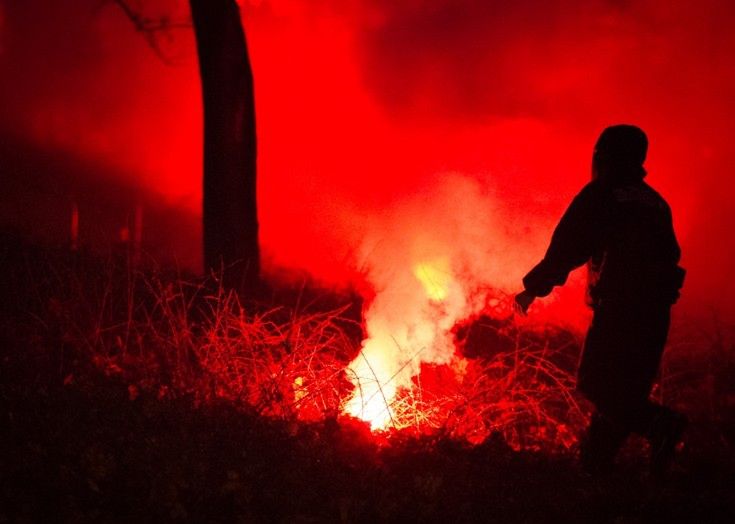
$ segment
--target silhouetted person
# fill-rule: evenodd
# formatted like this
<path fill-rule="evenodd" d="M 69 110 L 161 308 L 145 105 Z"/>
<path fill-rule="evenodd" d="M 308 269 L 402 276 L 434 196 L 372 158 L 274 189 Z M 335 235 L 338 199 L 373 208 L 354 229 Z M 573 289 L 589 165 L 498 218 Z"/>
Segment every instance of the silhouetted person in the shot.
<path fill-rule="evenodd" d="M 605 129 L 599 137 L 593 154 L 592 179 L 573 200 L 555 230 L 545 257 L 523 279 L 525 290 L 516 296 L 516 307 L 524 315 L 535 298 L 547 296 L 554 286 L 563 285 L 570 271 L 586 263 L 589 271 L 588 300 L 595 313 L 585 341 L 578 374 L 578 388 L 596 407 L 589 429 L 581 444 L 580 456 L 583 467 L 593 473 L 609 470 L 622 443 L 632 431 L 644 435 L 651 444 L 651 467 L 654 474 L 665 473 L 673 459 L 676 446 L 686 425 L 684 416 L 649 400 L 649 395 L 657 373 L 670 326 L 670 308 L 678 299 L 685 272 L 679 265 L 680 249 L 674 233 L 670 208 L 664 199 L 642 179 L 647 175 L 643 167 L 649 143 L 644 132 L 636 126 L 616 125 Z"/>

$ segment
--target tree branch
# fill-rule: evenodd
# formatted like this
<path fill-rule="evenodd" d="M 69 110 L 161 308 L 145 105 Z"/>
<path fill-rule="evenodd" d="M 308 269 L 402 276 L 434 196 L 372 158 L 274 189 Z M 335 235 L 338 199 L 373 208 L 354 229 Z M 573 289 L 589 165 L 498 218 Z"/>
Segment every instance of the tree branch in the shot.
<path fill-rule="evenodd" d="M 117 5 L 131 22 L 136 30 L 142 34 L 148 44 L 160 59 L 167 64 L 171 65 L 175 62 L 163 49 L 161 45 L 161 37 L 164 36 L 170 39 L 170 32 L 176 30 L 189 30 L 193 28 L 191 18 L 184 20 L 175 20 L 165 15 L 160 17 L 154 18 L 147 17 L 133 7 L 125 0 L 112 0 L 113 3 Z"/>

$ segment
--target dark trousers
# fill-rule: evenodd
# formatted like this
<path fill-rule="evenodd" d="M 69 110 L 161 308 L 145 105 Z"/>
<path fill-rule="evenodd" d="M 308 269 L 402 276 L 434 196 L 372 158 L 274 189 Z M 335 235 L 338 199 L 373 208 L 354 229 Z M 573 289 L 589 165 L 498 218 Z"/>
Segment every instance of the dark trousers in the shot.
<path fill-rule="evenodd" d="M 578 388 L 595 406 L 597 410 L 583 444 L 588 450 L 611 460 L 626 437 L 633 432 L 649 437 L 656 420 L 671 413 L 669 409 L 649 400 L 649 395 L 659 367 L 670 325 L 670 304 L 643 304 L 628 301 L 624 302 L 604 302 L 595 307 L 593 319 L 587 335 L 578 373 Z"/>

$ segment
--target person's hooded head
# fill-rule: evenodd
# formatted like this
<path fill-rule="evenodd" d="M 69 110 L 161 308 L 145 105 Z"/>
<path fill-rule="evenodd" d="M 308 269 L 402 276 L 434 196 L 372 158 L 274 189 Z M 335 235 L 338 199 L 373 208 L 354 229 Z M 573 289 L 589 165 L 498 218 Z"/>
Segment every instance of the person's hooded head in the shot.
<path fill-rule="evenodd" d="M 592 166 L 592 178 L 614 184 L 629 183 L 642 180 L 646 175 L 646 171 L 643 167 L 646 158 L 648 146 L 648 140 L 646 134 L 639 128 L 632 125 L 622 124 L 608 127 L 601 133 L 594 148 Z"/>

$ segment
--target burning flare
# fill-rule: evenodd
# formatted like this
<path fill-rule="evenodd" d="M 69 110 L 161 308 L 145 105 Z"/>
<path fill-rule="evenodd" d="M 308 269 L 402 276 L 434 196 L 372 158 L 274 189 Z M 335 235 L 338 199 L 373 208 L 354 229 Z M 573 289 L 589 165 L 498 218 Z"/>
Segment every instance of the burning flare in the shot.
<path fill-rule="evenodd" d="M 415 264 L 411 272 L 398 275 L 388 287 L 379 294 L 366 312 L 366 323 L 367 337 L 363 342 L 361 352 L 349 367 L 348 376 L 355 386 L 353 394 L 345 406 L 345 412 L 370 423 L 372 430 L 385 429 L 390 426 L 399 427 L 403 425 L 396 413 L 396 398 L 401 389 L 411 389 L 412 378 L 419 374 L 421 361 L 442 364 L 449 363 L 454 357 L 454 349 L 449 331 L 457 319 L 456 313 L 466 309 L 462 291 L 451 273 L 448 260 L 440 258 Z"/>
<path fill-rule="evenodd" d="M 342 407 L 346 413 L 369 422 L 373 429 L 416 425 L 416 403 L 411 400 L 423 398 L 416 379 L 424 365 L 450 367 L 453 374 L 463 374 L 463 361 L 456 354 L 452 327 L 487 307 L 487 291 L 506 293 L 513 291 L 522 277 L 520 268 L 531 265 L 539 240 L 532 234 L 519 235 L 523 223 L 480 183 L 461 174 L 445 172 L 435 186 L 426 188 L 417 198 L 401 201 L 390 212 L 374 217 L 361 241 L 359 261 L 375 293 L 364 314 L 366 333 L 361 352 L 349 366 L 348 377 L 355 386 L 352 395 Z"/>

